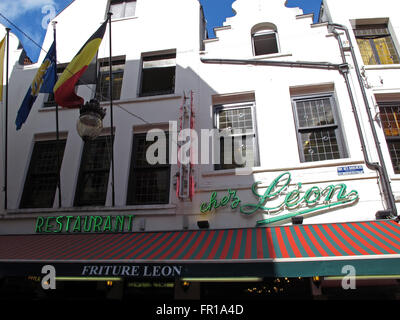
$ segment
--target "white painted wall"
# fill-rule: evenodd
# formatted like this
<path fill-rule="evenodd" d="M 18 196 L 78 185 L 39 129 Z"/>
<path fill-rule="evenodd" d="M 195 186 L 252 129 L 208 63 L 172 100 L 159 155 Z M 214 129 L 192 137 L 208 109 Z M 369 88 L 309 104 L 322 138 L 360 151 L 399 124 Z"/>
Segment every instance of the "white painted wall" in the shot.
<path fill-rule="evenodd" d="M 384 156 L 386 165 L 392 181 L 392 187 L 396 200 L 400 200 L 400 179 L 399 174 L 394 173 L 388 149 L 379 116 L 379 110 L 377 106 L 377 101 L 400 101 L 400 84 L 399 82 L 400 64 L 386 65 L 364 65 L 354 34 L 352 30 L 356 20 L 363 20 L 372 23 L 380 23 L 388 21 L 388 28 L 398 53 L 400 55 L 400 21 L 398 13 L 399 8 L 399 4 L 394 1 L 386 0 L 380 1 L 364 0 L 343 1 L 345 0 L 324 0 L 325 12 L 323 17 L 323 21 L 328 21 L 346 26 L 350 32 L 351 39 L 360 69 L 362 73 L 372 113 L 374 120 L 374 124 L 377 131 Z M 354 72 L 352 74 L 354 82 L 356 78 Z"/>
<path fill-rule="evenodd" d="M 136 17 L 113 22 L 113 56 L 127 55 L 121 99 L 114 104 L 114 123 L 116 128 L 115 149 L 116 208 L 111 208 L 111 187 L 109 186 L 106 208 L 72 208 L 83 144 L 75 129 L 79 110 L 60 109 L 60 131 L 68 135 L 61 173 L 63 208 L 59 210 L 55 199 L 54 208 L 39 210 L 18 210 L 35 137 L 41 134 L 55 135 L 55 112 L 41 109 L 44 96 L 38 98 L 27 122 L 20 131 L 12 131 L 10 137 L 12 166 L 9 172 L 9 211 L 1 211 L 0 233 L 33 233 L 35 217 L 39 215 L 55 215 L 124 214 L 136 214 L 134 229 L 140 230 L 140 221 L 145 221 L 145 230 L 197 229 L 197 220 L 208 219 L 211 228 L 252 227 L 259 220 L 268 217 L 260 212 L 250 216 L 241 215 L 238 209 L 222 208 L 205 215 L 200 213 L 200 204 L 209 200 L 211 192 L 216 190 L 221 197 L 228 188 L 237 189 L 243 203 L 256 203 L 257 199 L 251 192 L 251 185 L 258 180 L 265 187 L 282 172 L 292 173 L 292 188 L 301 181 L 304 191 L 314 185 L 322 188 L 331 184 L 346 183 L 348 190 L 357 190 L 361 199 L 352 206 L 307 217 L 304 223 L 322 223 L 367 220 L 375 220 L 375 212 L 384 208 L 376 172 L 366 169 L 348 93 L 342 76 L 336 71 L 296 68 L 203 64 L 199 58 L 253 59 L 250 29 L 258 23 L 269 22 L 277 26 L 281 51 L 277 54 L 256 57 L 261 60 L 332 62 L 340 64 L 341 58 L 336 39 L 328 31 L 326 24 L 312 25 L 312 16 L 304 16 L 299 8 L 286 8 L 283 0 L 265 1 L 236 0 L 233 5 L 236 15 L 227 19 L 223 27 L 216 30 L 216 39 L 205 40 L 205 50 L 200 53 L 200 6 L 197 0 L 172 0 L 167 2 L 154 0 L 137 0 Z M 236 175 L 234 170 L 215 171 L 212 164 L 202 164 L 195 167 L 196 194 L 192 202 L 183 202 L 176 199 L 173 183 L 177 169 L 174 164 L 171 169 L 170 205 L 126 207 L 127 189 L 134 127 L 144 123 L 130 114 L 139 115 L 152 125 L 163 124 L 178 120 L 183 91 L 193 90 L 195 99 L 196 129 L 213 129 L 213 96 L 254 91 L 255 96 L 260 166 L 253 168 L 250 175 Z M 349 158 L 344 159 L 307 163 L 300 163 L 291 98 L 292 90 L 310 92 L 324 86 L 333 87 Z M 55 18 L 57 25 L 58 59 L 61 64 L 70 61 L 106 17 L 107 0 L 96 1 L 96 7 L 90 0 L 77 0 Z M 137 98 L 141 53 L 171 49 L 177 49 L 176 89 L 173 95 L 145 98 Z M 14 107 L 9 118 L 15 119 L 16 111 L 39 65 L 15 69 L 11 88 Z M 338 175 L 337 167 L 352 164 L 364 165 L 364 174 L 343 177 Z M 372 157 L 376 157 L 366 116 L 362 114 L 364 131 Z M 109 40 L 107 31 L 99 51 L 99 57 L 108 57 Z M 50 47 L 54 33 L 50 26 L 43 47 Z M 82 85 L 78 92 L 88 100 L 92 94 L 89 88 Z M 104 122 L 106 127 L 110 124 L 110 111 L 106 104 L 102 105 L 108 109 Z M 338 10 L 330 7 L 332 17 Z M 362 101 L 356 92 L 357 103 Z M 357 83 L 353 83 L 355 91 Z"/>

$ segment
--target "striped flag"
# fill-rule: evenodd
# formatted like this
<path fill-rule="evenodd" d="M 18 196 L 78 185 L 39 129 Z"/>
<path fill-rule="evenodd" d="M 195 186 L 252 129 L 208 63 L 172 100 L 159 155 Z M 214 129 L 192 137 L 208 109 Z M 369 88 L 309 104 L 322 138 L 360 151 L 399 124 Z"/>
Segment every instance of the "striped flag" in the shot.
<path fill-rule="evenodd" d="M 4 38 L 0 43 L 0 101 L 2 101 L 3 95 L 3 82 L 4 64 L 5 46 L 5 42 L 6 37 L 4 37 Z"/>
<path fill-rule="evenodd" d="M 54 94 L 56 103 L 62 107 L 71 108 L 78 107 L 84 104 L 83 98 L 75 94 L 75 86 L 78 81 L 85 72 L 95 56 L 98 50 L 105 32 L 108 20 L 107 19 L 85 44 L 69 64 L 59 78 L 54 87 Z"/>

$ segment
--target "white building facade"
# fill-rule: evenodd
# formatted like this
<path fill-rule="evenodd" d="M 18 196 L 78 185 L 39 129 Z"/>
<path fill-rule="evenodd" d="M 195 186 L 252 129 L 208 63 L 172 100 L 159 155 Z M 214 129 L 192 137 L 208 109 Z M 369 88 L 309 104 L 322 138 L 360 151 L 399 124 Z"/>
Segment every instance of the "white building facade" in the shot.
<path fill-rule="evenodd" d="M 234 16 L 227 18 L 223 26 L 215 29 L 216 38 L 206 38 L 204 14 L 198 0 L 100 1 L 76 0 L 56 17 L 58 71 L 62 72 L 81 47 L 112 11 L 112 69 L 114 142 L 111 142 L 109 90 L 109 32 L 108 28 L 98 52 L 97 81 L 81 80 L 76 93 L 88 101 L 96 97 L 106 112 L 102 134 L 95 140 L 84 142 L 76 130 L 80 109 L 59 108 L 59 143 L 56 139 L 55 107 L 50 95 L 40 94 L 21 130 L 15 131 L 10 123 L 8 159 L 8 202 L 1 198 L 0 235 L 139 233 L 214 231 L 266 228 L 273 231 L 272 241 L 289 243 L 294 254 L 281 252 L 275 258 L 298 258 L 293 243 L 310 243 L 306 227 L 299 232 L 292 225 L 314 226 L 331 225 L 323 232 L 336 239 L 339 251 L 352 255 L 340 246 L 338 238 L 355 238 L 353 245 L 365 253 L 364 234 L 377 219 L 396 219 L 400 190 L 398 149 L 400 93 L 399 81 L 400 23 L 390 0 L 376 4 L 372 1 L 324 1 L 319 23 L 313 24 L 313 15 L 304 15 L 300 8 L 287 8 L 284 0 L 264 1 L 237 0 L 233 4 Z M 14 68 L 10 86 L 10 119 L 14 119 L 28 87 L 46 53 L 42 51 L 38 64 Z M 170 161 L 150 165 L 145 153 L 150 145 L 157 146 L 156 157 L 166 156 Z M 47 50 L 53 41 L 53 28 L 49 27 L 43 46 Z M 57 147 L 61 154 L 60 189 L 57 187 Z M 346 226 L 365 222 L 368 226 L 360 232 Z M 145 141 L 152 129 L 158 129 L 157 140 Z M 389 252 L 398 254 L 398 241 L 392 239 Z M 297 239 L 278 235 L 284 230 L 292 230 Z M 160 143 L 160 131 L 166 133 L 168 145 Z M 316 267 L 304 276 L 323 275 Z M 280 271 L 279 276 L 295 276 L 291 272 Z M 112 145 L 114 149 L 114 164 L 110 161 Z M 226 240 L 215 239 L 214 246 Z M 247 237 L 258 237 L 255 231 Z M 322 237 L 316 230 L 315 237 Z"/>

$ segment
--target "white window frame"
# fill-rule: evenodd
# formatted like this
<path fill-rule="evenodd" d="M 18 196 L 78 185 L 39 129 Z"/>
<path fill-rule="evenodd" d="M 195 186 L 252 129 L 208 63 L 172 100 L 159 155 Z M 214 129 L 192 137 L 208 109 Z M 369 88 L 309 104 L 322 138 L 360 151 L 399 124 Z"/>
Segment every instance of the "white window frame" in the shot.
<path fill-rule="evenodd" d="M 122 12 L 121 16 L 116 17 L 113 13 L 112 20 L 114 20 L 128 18 L 135 17 L 136 15 L 136 10 L 137 2 L 136 0 L 132 0 L 122 1 L 120 3 L 116 4 L 112 4 L 112 0 L 110 0 L 109 5 L 109 12 L 112 12 L 112 6 L 121 5 L 122 9 L 121 12 Z M 133 2 L 135 3 L 134 8 L 135 6 L 133 15 L 127 15 L 126 10 L 127 12 L 127 4 Z"/>
<path fill-rule="evenodd" d="M 240 133 L 232 133 L 228 135 L 233 138 L 239 136 L 254 136 L 253 141 L 253 160 L 254 162 L 252 167 L 256 167 L 260 165 L 259 152 L 258 140 L 257 125 L 255 109 L 255 101 L 249 101 L 247 102 L 235 103 L 214 105 L 213 109 L 214 125 L 216 129 L 220 130 L 219 117 L 219 113 L 224 110 L 230 110 L 250 108 L 251 109 L 252 123 L 253 125 L 252 132 Z M 223 170 L 232 169 L 234 168 L 225 168 L 223 163 L 224 155 L 220 153 L 220 140 L 216 145 L 219 149 L 219 150 L 215 150 L 217 155 L 219 155 L 219 159 L 214 159 L 219 161 L 219 163 L 214 165 L 214 170 Z M 244 168 L 251 168 L 247 166 L 242 167 L 238 166 L 234 169 Z M 236 164 L 232 163 L 233 164 L 226 164 L 229 166 L 233 166 Z M 222 139 L 219 135 L 217 139 Z"/>
<path fill-rule="evenodd" d="M 272 54 L 276 54 L 281 52 L 280 44 L 279 43 L 278 32 L 275 30 L 271 28 L 264 28 L 266 29 L 262 29 L 255 32 L 252 32 L 251 37 L 252 44 L 253 56 L 259 56 Z M 254 41 L 256 37 L 266 35 L 271 35 L 275 35 L 275 39 L 277 48 L 277 52 L 269 53 L 265 53 L 257 55 L 256 54 L 256 50 L 255 41 Z"/>
<path fill-rule="evenodd" d="M 335 96 L 333 92 L 326 92 L 328 93 L 308 94 L 309 95 L 292 96 L 292 104 L 293 112 L 296 128 L 296 134 L 297 138 L 300 161 L 303 163 L 310 162 L 327 161 L 348 158 L 348 152 L 346 146 L 343 129 L 340 121 L 339 112 Z M 320 131 L 325 129 L 326 130 L 330 129 L 335 131 L 335 136 L 338 147 L 338 151 L 341 157 L 331 159 L 315 160 L 307 161 L 304 153 L 304 149 L 302 144 L 301 135 L 302 132 L 315 132 Z M 327 98 L 330 100 L 332 111 L 333 118 L 334 122 L 333 124 L 327 124 L 319 126 L 305 127 L 300 127 L 300 123 L 297 110 L 297 103 L 299 102 L 323 99 Z"/>

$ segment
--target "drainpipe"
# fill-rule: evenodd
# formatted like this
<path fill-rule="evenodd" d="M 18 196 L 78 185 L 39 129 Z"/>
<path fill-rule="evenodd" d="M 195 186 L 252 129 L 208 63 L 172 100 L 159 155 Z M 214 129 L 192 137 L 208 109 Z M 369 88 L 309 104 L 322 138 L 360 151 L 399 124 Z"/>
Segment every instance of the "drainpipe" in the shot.
<path fill-rule="evenodd" d="M 363 81 L 359 68 L 348 29 L 343 25 L 332 23 L 328 23 L 329 29 L 335 36 L 338 42 L 342 59 L 344 64 L 346 63 L 346 59 L 343 46 L 339 34 L 336 30 L 337 29 L 344 31 L 349 42 L 349 45 L 352 58 L 363 98 L 375 145 L 378 154 L 380 165 L 377 163 L 373 163 L 369 161 L 367 153 L 366 153 L 364 144 L 363 148 L 364 157 L 368 168 L 378 171 L 387 208 L 387 210 L 377 212 L 376 217 L 389 216 L 393 218 L 397 217 L 397 210 L 390 182 L 381 148 L 381 146 L 374 123 L 370 108 L 370 106 L 364 86 Z M 343 71 L 343 75 L 345 78 L 348 90 L 351 90 L 348 78 L 349 69 Z M 358 116 L 354 106 L 353 107 L 353 111 L 357 122 L 358 120 Z M 354 100 L 351 93 L 352 106 L 354 102 Z M 361 139 L 363 140 L 361 132 L 359 132 Z"/>

